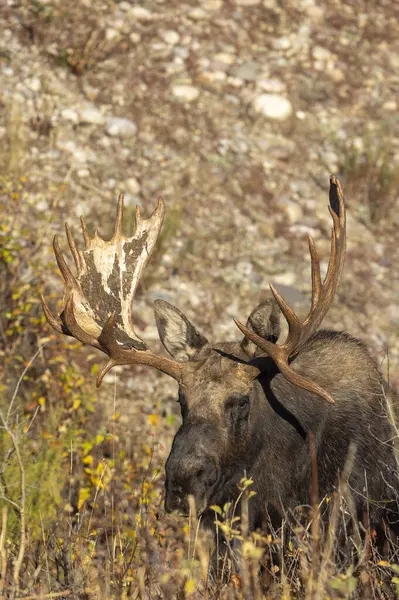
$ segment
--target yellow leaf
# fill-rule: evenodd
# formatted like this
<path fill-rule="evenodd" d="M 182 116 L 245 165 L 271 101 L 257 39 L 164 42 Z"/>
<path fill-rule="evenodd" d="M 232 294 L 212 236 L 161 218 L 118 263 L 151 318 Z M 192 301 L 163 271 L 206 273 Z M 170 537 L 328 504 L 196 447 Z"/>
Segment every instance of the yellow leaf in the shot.
<path fill-rule="evenodd" d="M 44 406 L 46 400 L 44 396 L 41 396 L 40 398 L 39 396 L 38 403 L 40 406 Z"/>
<path fill-rule="evenodd" d="M 93 462 L 93 457 L 90 455 L 88 455 L 83 458 L 83 463 L 89 465 L 91 465 Z"/>
<path fill-rule="evenodd" d="M 190 595 L 191 594 L 195 591 L 196 587 L 196 584 L 194 580 L 192 579 L 188 579 L 185 584 L 185 592 Z"/>
<path fill-rule="evenodd" d="M 158 422 L 158 415 L 156 414 L 150 414 L 148 418 L 148 421 L 150 425 L 157 426 Z"/>
<path fill-rule="evenodd" d="M 75 400 L 72 406 L 72 410 L 77 410 L 77 407 L 78 409 L 81 403 L 81 401 L 79 398 Z"/>
<path fill-rule="evenodd" d="M 93 447 L 93 444 L 89 442 L 84 442 L 83 445 L 83 451 L 85 455 L 89 453 Z"/>
<path fill-rule="evenodd" d="M 79 492 L 79 496 L 77 506 L 78 510 L 82 510 L 81 509 L 86 500 L 89 498 L 90 494 L 90 488 L 81 488 Z"/>
<path fill-rule="evenodd" d="M 378 566 L 387 567 L 391 567 L 391 565 L 388 561 L 382 560 L 377 563 Z"/>

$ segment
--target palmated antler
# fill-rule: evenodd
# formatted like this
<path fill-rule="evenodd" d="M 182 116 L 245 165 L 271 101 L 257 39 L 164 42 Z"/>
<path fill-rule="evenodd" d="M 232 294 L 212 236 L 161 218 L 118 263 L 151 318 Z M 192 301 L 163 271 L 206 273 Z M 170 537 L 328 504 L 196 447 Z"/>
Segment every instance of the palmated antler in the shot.
<path fill-rule="evenodd" d="M 81 218 L 85 249 L 79 252 L 67 223 L 66 232 L 69 245 L 76 266 L 77 276 L 73 275 L 61 251 L 57 236 L 54 237 L 53 247 L 58 265 L 66 285 L 63 300 L 63 308 L 58 321 L 51 313 L 43 297 L 42 302 L 44 312 L 48 322 L 56 330 L 101 350 L 109 356 L 109 360 L 98 376 L 97 387 L 101 384 L 104 375 L 115 365 L 142 364 L 152 366 L 180 381 L 182 366 L 177 362 L 151 352 L 144 341 L 135 332 L 132 320 L 132 310 L 134 295 L 142 273 L 150 257 L 158 237 L 164 217 L 164 204 L 160 198 L 157 207 L 149 219 L 141 219 L 139 207 L 136 208 L 136 231 L 132 237 L 124 237 L 123 232 L 123 194 L 119 195 L 116 221 L 113 237 L 108 241 L 103 240 L 96 231 L 93 237 L 89 236 L 84 220 Z"/>
<path fill-rule="evenodd" d="M 280 371 L 288 381 L 299 387 L 315 393 L 330 403 L 335 403 L 330 394 L 314 382 L 300 375 L 292 369 L 289 362 L 316 331 L 330 307 L 343 269 L 346 243 L 346 222 L 343 192 L 339 180 L 333 176 L 330 178 L 329 211 L 333 220 L 333 227 L 331 239 L 331 251 L 327 273 L 323 283 L 321 282 L 320 263 L 313 238 L 309 237 L 309 247 L 311 258 L 312 286 L 312 299 L 311 308 L 305 320 L 301 322 L 276 289 L 270 285 L 274 297 L 286 319 L 289 327 L 287 339 L 282 345 L 275 344 L 259 336 L 235 319 L 236 324 L 243 333 L 262 350 L 273 359 Z"/>

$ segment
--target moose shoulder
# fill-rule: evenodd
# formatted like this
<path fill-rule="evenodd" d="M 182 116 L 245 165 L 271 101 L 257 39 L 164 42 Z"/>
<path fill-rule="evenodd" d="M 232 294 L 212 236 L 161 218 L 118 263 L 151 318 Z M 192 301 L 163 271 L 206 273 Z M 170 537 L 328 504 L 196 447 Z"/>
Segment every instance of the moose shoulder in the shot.
<path fill-rule="evenodd" d="M 319 260 L 313 241 L 309 240 L 312 271 L 312 300 L 308 315 L 302 322 L 273 287 L 271 297 L 253 310 L 245 326 L 235 321 L 244 336 L 237 341 L 211 344 L 177 308 L 161 300 L 154 302 L 155 316 L 161 341 L 171 358 L 153 353 L 134 330 L 132 312 L 134 294 L 142 272 L 153 249 L 162 224 L 164 209 L 161 200 L 151 219 L 143 220 L 137 211 L 135 235 L 129 238 L 122 235 L 123 197 L 119 198 L 114 236 L 107 242 L 96 234 L 91 238 L 82 220 L 85 250 L 79 251 L 68 227 L 66 232 L 78 275 L 73 275 L 55 237 L 54 248 L 58 264 L 65 281 L 64 305 L 58 321 L 43 301 L 44 314 L 55 329 L 103 351 L 110 358 L 98 378 L 98 386 L 109 369 L 118 364 L 147 364 L 171 376 L 178 382 L 182 424 L 175 436 L 166 467 L 165 509 L 187 513 L 189 495 L 194 497 L 197 510 L 207 521 L 210 505 L 221 505 L 238 497 L 238 483 L 244 475 L 253 479 L 256 493 L 250 504 L 250 527 L 261 527 L 269 511 L 282 515 L 300 505 L 309 503 L 312 463 L 309 446 L 309 435 L 315 442 L 320 495 L 333 493 L 350 454 L 354 457 L 349 482 L 359 519 L 366 507 L 374 524 L 386 515 L 391 524 L 395 522 L 397 480 L 392 427 L 386 415 L 387 387 L 364 345 L 345 333 L 318 330 L 331 304 L 343 269 L 346 231 L 344 199 L 338 179 L 332 177 L 330 183 L 330 212 L 333 222 L 330 260 L 325 280 L 321 280 Z M 281 312 L 289 324 L 287 339 L 279 345 Z"/>

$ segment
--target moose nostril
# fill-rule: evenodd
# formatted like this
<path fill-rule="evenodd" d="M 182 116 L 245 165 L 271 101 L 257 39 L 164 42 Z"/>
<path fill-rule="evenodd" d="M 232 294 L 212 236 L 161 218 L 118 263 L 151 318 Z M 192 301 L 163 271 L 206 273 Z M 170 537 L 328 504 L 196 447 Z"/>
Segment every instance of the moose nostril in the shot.
<path fill-rule="evenodd" d="M 179 496 L 183 494 L 183 489 L 181 485 L 175 484 L 172 486 L 172 490 L 175 495 Z"/>

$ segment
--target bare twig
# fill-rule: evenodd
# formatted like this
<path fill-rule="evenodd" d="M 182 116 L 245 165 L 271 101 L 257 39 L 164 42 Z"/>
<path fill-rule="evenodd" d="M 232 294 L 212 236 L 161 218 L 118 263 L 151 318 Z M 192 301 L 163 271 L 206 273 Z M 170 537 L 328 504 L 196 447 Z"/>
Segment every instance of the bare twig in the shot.
<path fill-rule="evenodd" d="M 0 594 L 2 594 L 5 586 L 6 581 L 7 563 L 7 555 L 5 545 L 6 536 L 7 528 L 7 520 L 8 512 L 7 507 L 3 507 L 2 512 L 2 527 L 0 535 Z"/>
<path fill-rule="evenodd" d="M 55 598 L 61 598 L 73 595 L 71 590 L 65 590 L 61 592 L 48 593 L 48 594 L 33 595 L 21 597 L 16 598 L 15 600 L 49 600 Z"/>
<path fill-rule="evenodd" d="M 18 380 L 12 397 L 10 403 L 7 413 L 6 421 L 7 425 L 12 411 L 14 402 L 18 393 L 20 386 L 27 372 L 32 365 L 34 361 L 44 346 L 50 342 L 46 342 L 41 346 L 38 349 L 31 358 L 26 365 L 21 375 Z"/>

